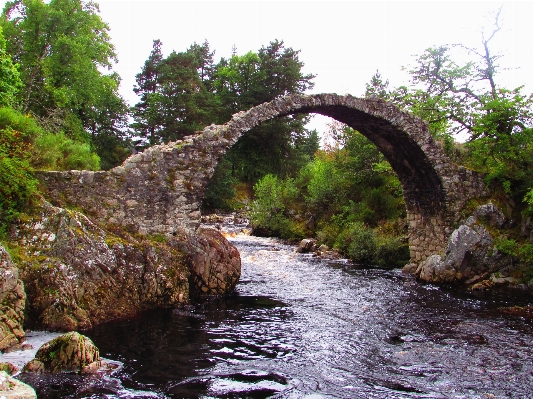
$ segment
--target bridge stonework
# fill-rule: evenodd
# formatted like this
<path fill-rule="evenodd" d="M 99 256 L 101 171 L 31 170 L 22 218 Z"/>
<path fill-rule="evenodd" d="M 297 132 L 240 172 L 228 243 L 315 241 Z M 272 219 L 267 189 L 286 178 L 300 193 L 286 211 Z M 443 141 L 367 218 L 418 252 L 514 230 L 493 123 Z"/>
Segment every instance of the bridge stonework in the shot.
<path fill-rule="evenodd" d="M 409 222 L 409 240 L 412 263 L 419 263 L 431 255 L 443 253 L 448 239 L 453 229 L 460 221 L 460 212 L 469 199 L 485 195 L 485 185 L 481 176 L 451 162 L 438 142 L 433 139 L 423 121 L 400 110 L 394 105 L 375 98 L 358 98 L 348 95 L 319 94 L 315 95 L 289 95 L 236 114 L 225 125 L 210 125 L 197 134 L 178 141 L 151 147 L 126 159 L 123 164 L 109 171 L 87 171 L 41 172 L 39 176 L 47 199 L 60 206 L 76 206 L 97 222 L 104 225 L 115 224 L 141 234 L 181 235 L 193 232 L 200 224 L 202 199 L 217 164 L 225 153 L 244 134 L 255 126 L 274 118 L 301 113 L 316 113 L 331 117 L 359 131 L 374 143 L 388 160 L 402 184 Z"/>

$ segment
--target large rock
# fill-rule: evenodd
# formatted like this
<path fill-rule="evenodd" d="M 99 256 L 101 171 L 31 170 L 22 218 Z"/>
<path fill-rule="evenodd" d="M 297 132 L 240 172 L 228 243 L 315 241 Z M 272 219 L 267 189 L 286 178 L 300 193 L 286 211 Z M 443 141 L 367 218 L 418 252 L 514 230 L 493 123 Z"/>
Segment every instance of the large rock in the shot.
<path fill-rule="evenodd" d="M 58 331 L 68 331 L 88 329 L 98 323 L 117 318 L 130 317 L 140 310 L 158 307 L 176 306 L 188 301 L 188 285 L 189 273 L 185 254 L 165 243 L 132 236 L 117 228 L 115 234 L 100 228 L 79 212 L 58 208 L 45 203 L 39 214 L 14 229 L 10 238 L 18 243 L 26 252 L 26 258 L 21 260 L 19 266 L 21 277 L 24 281 L 28 298 L 27 321 L 29 326 Z"/>
<path fill-rule="evenodd" d="M 19 276 L 19 271 L 12 262 L 10 257 L 4 247 L 0 246 L 0 351 L 4 352 L 9 349 L 19 347 L 21 343 L 25 340 L 25 335 L 23 329 L 25 304 L 26 296 L 23 283 Z"/>
<path fill-rule="evenodd" d="M 301 253 L 308 253 L 317 250 L 317 241 L 314 239 L 310 238 L 306 238 L 306 239 L 301 240 L 296 250 L 296 252 Z"/>
<path fill-rule="evenodd" d="M 468 219 L 466 224 L 459 226 L 452 234 L 449 239 L 444 256 L 438 255 L 432 255 L 418 266 L 416 273 L 421 280 L 434 283 L 466 283 L 471 284 L 487 278 L 490 274 L 509 266 L 511 259 L 498 251 L 491 235 L 480 221 L 483 221 L 494 227 L 501 227 L 506 222 L 503 214 L 492 203 L 477 208 L 473 216 Z"/>
<path fill-rule="evenodd" d="M 229 292 L 234 289 L 240 277 L 241 271 L 241 261 L 239 252 L 222 234 L 215 230 L 211 229 L 199 229 L 196 236 L 189 237 L 185 245 L 185 250 L 189 255 L 189 263 L 191 274 L 190 287 L 192 295 L 221 295 Z"/>
<path fill-rule="evenodd" d="M 50 341 L 41 346 L 37 352 L 33 360 L 26 364 L 23 371 L 40 373 L 44 372 L 48 373 L 69 372 L 91 373 L 97 371 L 102 365 L 98 349 L 89 338 L 76 332 L 69 332 Z"/>
<path fill-rule="evenodd" d="M 34 389 L 28 385 L 12 377 L 4 371 L 0 371 L 0 398 L 5 399 L 38 399 Z"/>

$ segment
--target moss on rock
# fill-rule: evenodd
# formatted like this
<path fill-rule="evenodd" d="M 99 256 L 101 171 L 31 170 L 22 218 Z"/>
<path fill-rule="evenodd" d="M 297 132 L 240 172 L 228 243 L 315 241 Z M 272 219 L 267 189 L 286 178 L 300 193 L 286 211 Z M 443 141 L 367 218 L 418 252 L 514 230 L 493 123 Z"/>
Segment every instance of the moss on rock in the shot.
<path fill-rule="evenodd" d="M 35 358 L 26 365 L 23 371 L 40 373 L 43 372 L 51 373 L 66 372 L 77 372 L 82 373 L 93 372 L 101 367 L 102 363 L 98 349 L 89 338 L 76 332 L 70 332 L 45 343 L 37 352 Z"/>

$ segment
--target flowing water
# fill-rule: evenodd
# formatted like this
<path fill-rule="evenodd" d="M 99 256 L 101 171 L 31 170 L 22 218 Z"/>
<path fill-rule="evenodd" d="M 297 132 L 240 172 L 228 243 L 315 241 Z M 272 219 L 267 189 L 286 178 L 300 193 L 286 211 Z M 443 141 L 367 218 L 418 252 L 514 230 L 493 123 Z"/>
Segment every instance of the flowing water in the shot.
<path fill-rule="evenodd" d="M 83 377 L 65 374 L 50 377 L 22 374 L 18 377 L 36 387 L 40 398 L 411 398 L 533 398 L 533 322 L 529 319 L 506 314 L 499 309 L 524 300 L 507 296 L 470 297 L 418 282 L 397 270 L 358 268 L 346 262 L 330 262 L 296 253 L 295 248 L 271 239 L 237 235 L 228 238 L 239 248 L 242 260 L 242 277 L 234 295 L 178 310 L 151 311 L 131 320 L 108 323 L 86 332 L 100 349 L 101 355 L 120 364 L 118 371 L 106 377 Z"/>

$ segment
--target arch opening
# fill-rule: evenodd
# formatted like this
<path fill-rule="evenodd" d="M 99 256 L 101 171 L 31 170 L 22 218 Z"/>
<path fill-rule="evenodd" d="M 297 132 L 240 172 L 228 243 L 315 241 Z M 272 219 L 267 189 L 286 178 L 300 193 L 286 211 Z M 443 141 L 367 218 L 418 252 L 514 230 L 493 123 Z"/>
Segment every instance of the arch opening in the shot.
<path fill-rule="evenodd" d="M 297 113 L 316 113 L 330 117 L 358 131 L 375 144 L 378 149 L 385 157 L 397 175 L 402 185 L 407 211 L 415 211 L 428 216 L 436 215 L 445 211 L 445 192 L 440 178 L 427 155 L 416 141 L 405 131 L 399 128 L 389 121 L 346 106 L 329 106 L 316 108 L 307 110 L 303 109 Z"/>
<path fill-rule="evenodd" d="M 358 131 L 374 143 L 390 164 L 401 182 L 407 211 L 430 217 L 446 213 L 446 194 L 441 177 L 435 168 L 442 159 L 431 159 L 435 152 L 440 153 L 440 148 L 433 140 L 423 122 L 400 111 L 395 107 L 382 101 L 374 102 L 378 104 L 387 104 L 387 111 L 394 107 L 396 115 L 375 115 L 367 111 L 350 106 L 352 104 L 314 104 L 310 106 L 295 107 L 284 112 L 269 112 L 260 118 L 253 118 L 260 112 L 258 108 L 272 103 L 264 104 L 253 108 L 245 113 L 253 119 L 251 124 L 242 124 L 243 118 L 234 118 L 226 125 L 236 125 L 238 131 L 233 138 L 231 145 L 227 146 L 226 151 L 241 137 L 256 126 L 273 119 L 295 114 L 318 114 L 329 117 L 344 124 Z M 399 115 L 411 119 L 415 119 L 415 125 L 418 135 L 414 138 L 409 128 L 398 123 Z M 437 158 L 445 156 L 442 154 L 437 154 Z M 392 120 L 385 117 L 390 116 Z"/>

